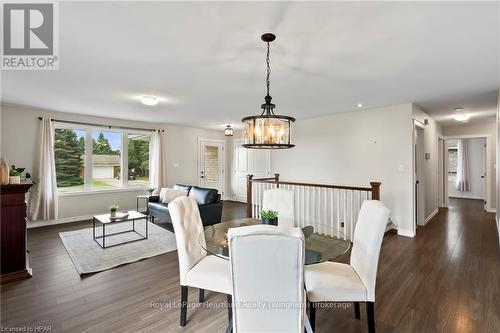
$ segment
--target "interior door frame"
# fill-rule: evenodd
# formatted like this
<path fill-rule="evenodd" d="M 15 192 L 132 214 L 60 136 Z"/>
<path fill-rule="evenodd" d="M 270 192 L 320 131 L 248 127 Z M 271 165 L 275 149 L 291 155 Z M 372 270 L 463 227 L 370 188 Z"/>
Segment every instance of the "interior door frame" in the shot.
<path fill-rule="evenodd" d="M 486 173 L 486 203 L 484 209 L 488 212 L 496 212 L 497 210 L 491 206 L 491 189 L 492 175 L 496 174 L 491 166 L 492 164 L 490 150 L 489 148 L 491 143 L 491 134 L 474 134 L 472 135 L 459 135 L 445 136 L 441 137 L 445 140 L 445 147 L 447 147 L 447 141 L 453 139 L 471 139 L 486 138 L 486 167 L 485 165 Z M 449 203 L 449 195 L 448 186 L 446 186 L 444 190 L 445 203 L 447 207 Z M 446 166 L 446 179 L 445 183 L 447 184 L 447 173 L 448 167 L 447 158 L 445 158 Z"/>
<path fill-rule="evenodd" d="M 418 224 L 417 217 L 417 210 L 420 210 L 420 206 L 424 205 L 423 212 L 424 216 L 420 217 L 424 224 L 425 222 L 425 193 L 422 197 L 419 194 L 420 189 L 425 187 L 421 186 L 417 187 L 416 180 L 417 182 L 417 161 L 415 158 L 417 147 L 418 140 L 417 139 L 417 129 L 421 129 L 424 136 L 425 134 L 425 125 L 419 121 L 413 118 L 412 148 L 412 183 L 412 187 L 413 225 L 413 235 L 416 236 L 417 225 L 424 225 L 422 224 Z M 425 154 L 425 147 L 421 147 L 422 150 Z M 424 174 L 421 174 L 422 178 L 425 177 Z M 421 160 L 425 157 L 421 156 Z M 425 138 L 422 138 L 423 143 Z M 420 185 L 420 179 L 418 184 Z M 422 168 L 421 166 L 419 170 Z"/>
<path fill-rule="evenodd" d="M 226 192 L 225 189 L 225 160 L 226 144 L 225 140 L 211 139 L 206 139 L 198 137 L 197 140 L 197 185 L 200 186 L 202 185 L 201 178 L 202 167 L 201 163 L 203 159 L 202 158 L 202 146 L 203 142 L 210 143 L 222 144 L 221 162 L 221 166 L 222 170 L 221 175 L 221 197 L 224 201 Z"/>

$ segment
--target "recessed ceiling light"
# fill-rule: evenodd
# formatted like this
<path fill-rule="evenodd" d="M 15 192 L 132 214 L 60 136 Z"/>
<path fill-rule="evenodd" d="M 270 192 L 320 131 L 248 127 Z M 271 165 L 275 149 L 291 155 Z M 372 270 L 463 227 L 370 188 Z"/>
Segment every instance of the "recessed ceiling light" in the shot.
<path fill-rule="evenodd" d="M 159 103 L 159 98 L 155 96 L 149 95 L 144 95 L 140 97 L 140 99 L 141 103 L 148 106 L 153 106 Z"/>
<path fill-rule="evenodd" d="M 358 103 L 357 106 L 358 108 L 362 108 L 363 106 L 363 104 L 362 103 Z"/>
<path fill-rule="evenodd" d="M 453 116 L 455 120 L 460 122 L 464 122 L 468 121 L 471 117 L 471 114 L 463 113 L 458 113 Z"/>
<path fill-rule="evenodd" d="M 462 108 L 455 108 L 455 112 L 461 112 L 465 109 Z"/>

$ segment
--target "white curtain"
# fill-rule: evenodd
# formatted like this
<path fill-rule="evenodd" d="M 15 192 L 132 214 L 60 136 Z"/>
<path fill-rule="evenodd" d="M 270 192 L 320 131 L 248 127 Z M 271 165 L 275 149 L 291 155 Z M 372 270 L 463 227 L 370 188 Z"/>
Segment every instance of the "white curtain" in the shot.
<path fill-rule="evenodd" d="M 150 173 L 150 181 L 151 185 L 156 189 L 155 192 L 159 193 L 160 189 L 167 187 L 167 171 L 166 148 L 166 135 L 165 130 L 158 130 L 153 133 L 151 141 L 150 152 L 151 150 Z"/>
<path fill-rule="evenodd" d="M 40 128 L 38 144 L 38 160 L 36 168 L 36 178 L 30 205 L 30 221 L 57 219 L 58 211 L 58 205 L 57 188 L 55 167 L 54 146 L 54 138 L 55 132 L 53 123 L 50 118 L 43 118 L 40 122 Z"/>
<path fill-rule="evenodd" d="M 466 139 L 459 139 L 458 142 L 458 149 L 457 153 L 458 157 L 457 170 L 457 175 L 456 184 L 457 190 L 465 192 L 466 191 L 470 191 L 469 161 L 468 140 Z"/>

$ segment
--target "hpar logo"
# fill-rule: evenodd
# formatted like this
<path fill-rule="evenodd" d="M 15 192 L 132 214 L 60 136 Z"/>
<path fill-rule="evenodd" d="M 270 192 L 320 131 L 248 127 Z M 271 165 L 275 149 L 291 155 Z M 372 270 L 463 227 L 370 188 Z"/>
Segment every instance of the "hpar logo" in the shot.
<path fill-rule="evenodd" d="M 58 12 L 57 3 L 53 2 L 27 3 L 14 2 L 16 3 L 4 3 L 2 7 L 3 27 L 3 47 L 1 67 L 4 70 L 58 70 Z"/>

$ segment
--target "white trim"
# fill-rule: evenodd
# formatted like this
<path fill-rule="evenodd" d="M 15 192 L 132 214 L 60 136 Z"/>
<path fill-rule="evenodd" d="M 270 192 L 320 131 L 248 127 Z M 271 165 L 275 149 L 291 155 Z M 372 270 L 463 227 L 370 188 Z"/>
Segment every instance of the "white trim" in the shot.
<path fill-rule="evenodd" d="M 492 213 L 496 213 L 496 208 L 489 208 L 485 211 Z"/>
<path fill-rule="evenodd" d="M 104 189 L 87 189 L 64 192 L 66 191 L 58 191 L 58 197 L 75 196 L 87 195 L 102 194 L 110 193 L 123 192 L 127 192 L 140 191 L 144 192 L 144 187 L 116 187 L 118 188 Z"/>
<path fill-rule="evenodd" d="M 497 213 L 496 218 L 496 222 L 498 234 L 499 245 L 500 247 L 500 218 Z"/>
<path fill-rule="evenodd" d="M 53 220 L 27 221 L 27 229 L 29 229 L 47 226 L 64 224 L 71 223 L 80 222 L 92 219 L 93 215 L 80 215 L 82 216 L 68 217 Z"/>
<path fill-rule="evenodd" d="M 438 212 L 439 210 L 437 207 L 430 215 L 426 217 L 424 221 L 424 225 L 426 225 L 428 221 L 429 222 Z"/>
<path fill-rule="evenodd" d="M 397 228 L 398 235 L 407 237 L 411 237 L 411 238 L 415 237 L 415 232 L 412 230 L 408 230 Z"/>

